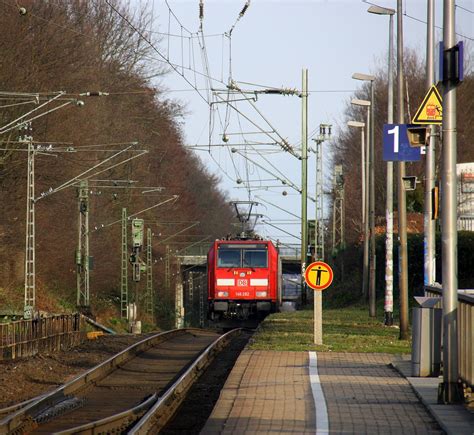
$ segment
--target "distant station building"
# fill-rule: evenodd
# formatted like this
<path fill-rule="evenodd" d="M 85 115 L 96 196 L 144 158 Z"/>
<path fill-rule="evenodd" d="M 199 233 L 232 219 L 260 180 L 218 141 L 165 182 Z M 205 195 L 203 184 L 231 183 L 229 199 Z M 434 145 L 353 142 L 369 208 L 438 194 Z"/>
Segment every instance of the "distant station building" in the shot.
<path fill-rule="evenodd" d="M 474 163 L 463 163 L 457 165 L 458 191 L 458 221 L 457 228 L 461 231 L 474 231 Z"/>

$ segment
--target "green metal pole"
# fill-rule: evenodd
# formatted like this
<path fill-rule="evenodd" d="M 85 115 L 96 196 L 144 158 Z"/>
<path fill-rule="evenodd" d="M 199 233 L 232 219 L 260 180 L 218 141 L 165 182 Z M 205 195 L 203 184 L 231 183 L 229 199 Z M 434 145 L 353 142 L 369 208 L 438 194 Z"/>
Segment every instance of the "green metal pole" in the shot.
<path fill-rule="evenodd" d="M 153 315 L 154 295 L 153 291 L 152 268 L 152 233 L 150 227 L 147 230 L 147 281 L 146 279 L 147 286 L 146 297 L 147 295 L 146 305 L 146 309 L 148 314 Z"/>
<path fill-rule="evenodd" d="M 121 318 L 128 318 L 128 257 L 127 234 L 127 209 L 122 207 L 122 238 L 121 261 Z"/>

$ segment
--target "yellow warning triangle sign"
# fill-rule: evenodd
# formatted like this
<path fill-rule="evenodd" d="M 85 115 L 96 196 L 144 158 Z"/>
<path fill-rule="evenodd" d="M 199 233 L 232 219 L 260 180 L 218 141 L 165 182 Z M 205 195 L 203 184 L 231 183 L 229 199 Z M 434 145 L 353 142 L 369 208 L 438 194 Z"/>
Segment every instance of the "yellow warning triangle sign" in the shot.
<path fill-rule="evenodd" d="M 442 124 L 442 98 L 434 84 L 429 90 L 425 97 L 423 101 L 412 120 L 412 124 Z"/>

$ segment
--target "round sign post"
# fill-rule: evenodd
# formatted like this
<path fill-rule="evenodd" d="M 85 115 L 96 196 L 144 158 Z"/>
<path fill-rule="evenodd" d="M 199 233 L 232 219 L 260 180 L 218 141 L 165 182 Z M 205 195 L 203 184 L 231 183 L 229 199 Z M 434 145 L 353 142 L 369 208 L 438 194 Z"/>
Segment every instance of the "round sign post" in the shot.
<path fill-rule="evenodd" d="M 331 267 L 326 263 L 321 261 L 317 261 L 310 264 L 305 271 L 305 280 L 308 286 L 314 290 L 314 344 L 323 345 L 322 332 L 322 291 L 329 287 L 333 280 L 334 275 Z"/>

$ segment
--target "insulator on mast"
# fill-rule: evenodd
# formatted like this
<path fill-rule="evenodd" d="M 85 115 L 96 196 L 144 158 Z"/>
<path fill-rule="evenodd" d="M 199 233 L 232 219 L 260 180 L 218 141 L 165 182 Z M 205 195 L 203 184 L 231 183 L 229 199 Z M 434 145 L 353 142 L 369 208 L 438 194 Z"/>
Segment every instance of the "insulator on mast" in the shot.
<path fill-rule="evenodd" d="M 239 15 L 239 18 L 242 18 L 249 6 L 250 2 L 250 0 L 248 0 L 245 4 L 242 10 Z"/>

